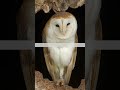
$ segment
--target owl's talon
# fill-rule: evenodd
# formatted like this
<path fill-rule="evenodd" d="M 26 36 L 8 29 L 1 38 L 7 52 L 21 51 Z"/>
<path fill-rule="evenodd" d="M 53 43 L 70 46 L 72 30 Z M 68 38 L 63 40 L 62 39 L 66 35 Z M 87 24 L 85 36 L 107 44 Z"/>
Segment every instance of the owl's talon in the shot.
<path fill-rule="evenodd" d="M 64 80 L 61 80 L 61 81 L 60 85 L 63 86 L 64 84 Z"/>
<path fill-rule="evenodd" d="M 56 86 L 59 86 L 59 82 L 56 82 Z"/>
<path fill-rule="evenodd" d="M 64 80 L 61 79 L 56 82 L 56 86 L 63 86 L 64 84 Z"/>

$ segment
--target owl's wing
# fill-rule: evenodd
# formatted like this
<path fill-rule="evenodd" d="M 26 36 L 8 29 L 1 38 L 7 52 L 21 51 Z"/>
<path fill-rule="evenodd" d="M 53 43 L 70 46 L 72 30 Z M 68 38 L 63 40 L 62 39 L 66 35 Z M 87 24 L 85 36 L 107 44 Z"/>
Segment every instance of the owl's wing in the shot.
<path fill-rule="evenodd" d="M 42 33 L 42 43 L 46 43 L 46 37 L 45 28 Z"/>
<path fill-rule="evenodd" d="M 50 53 L 48 47 L 45 47 L 43 48 L 45 60 L 48 71 L 49 72 L 51 76 L 54 81 L 57 81 L 59 77 L 59 73 L 57 73 L 55 64 L 54 63 L 51 57 L 50 58 Z"/>
<path fill-rule="evenodd" d="M 77 47 L 75 47 L 73 52 L 70 64 L 65 68 L 66 73 L 65 71 L 65 78 L 64 76 L 65 82 L 65 84 L 68 84 L 69 83 L 72 71 L 74 69 L 76 60 L 77 51 Z M 75 43 L 78 43 L 78 38 L 76 33 Z"/>
<path fill-rule="evenodd" d="M 75 43 L 78 43 L 78 37 L 76 32 L 75 39 Z"/>
<path fill-rule="evenodd" d="M 46 23 L 44 28 L 42 32 L 42 43 L 46 43 L 46 39 L 48 31 L 48 27 L 49 27 L 50 20 L 48 20 L 47 23 Z"/>
<path fill-rule="evenodd" d="M 50 55 L 50 51 L 49 51 L 48 47 L 43 47 L 44 57 L 45 57 L 45 61 L 47 68 L 48 71 L 50 75 L 54 81 L 57 81 L 58 76 L 55 70 L 55 65 Z M 47 30 L 46 27 L 48 26 L 45 26 L 44 30 L 43 28 L 42 37 L 42 43 L 47 43 L 46 40 L 46 34 Z"/>

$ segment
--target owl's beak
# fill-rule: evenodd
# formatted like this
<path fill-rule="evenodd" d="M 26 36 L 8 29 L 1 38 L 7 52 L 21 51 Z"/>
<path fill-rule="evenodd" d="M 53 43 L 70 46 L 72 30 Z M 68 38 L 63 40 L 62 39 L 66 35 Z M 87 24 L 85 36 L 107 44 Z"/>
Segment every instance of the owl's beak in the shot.
<path fill-rule="evenodd" d="M 62 24 L 61 32 L 64 36 L 66 33 L 66 27 L 63 25 Z"/>
<path fill-rule="evenodd" d="M 62 28 L 61 32 L 64 36 L 65 34 L 67 32 L 63 29 Z"/>

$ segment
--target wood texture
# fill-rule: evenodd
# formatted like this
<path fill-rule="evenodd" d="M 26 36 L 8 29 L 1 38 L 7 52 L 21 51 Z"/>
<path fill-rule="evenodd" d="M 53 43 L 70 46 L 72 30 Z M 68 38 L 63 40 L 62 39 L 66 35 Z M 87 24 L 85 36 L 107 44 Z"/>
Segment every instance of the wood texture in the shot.
<path fill-rule="evenodd" d="M 40 71 L 35 71 L 35 90 L 85 90 L 85 79 L 82 79 L 81 82 L 80 86 L 77 88 L 72 88 L 71 86 L 67 86 L 67 85 L 59 87 L 60 86 L 56 86 L 54 82 L 49 80 L 45 78 L 43 79 L 42 73 L 38 72 Z"/>
<path fill-rule="evenodd" d="M 84 3 L 85 5 L 85 0 L 35 0 L 35 13 L 36 13 L 41 10 L 42 10 L 46 13 L 50 13 L 49 12 L 52 8 L 54 12 L 65 11 L 70 7 L 72 8 L 76 8 L 81 7 Z"/>

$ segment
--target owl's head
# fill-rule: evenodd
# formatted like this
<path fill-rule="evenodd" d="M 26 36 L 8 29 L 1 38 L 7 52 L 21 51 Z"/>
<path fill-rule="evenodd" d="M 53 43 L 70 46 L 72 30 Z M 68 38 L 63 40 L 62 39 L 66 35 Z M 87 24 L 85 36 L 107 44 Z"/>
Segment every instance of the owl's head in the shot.
<path fill-rule="evenodd" d="M 67 12 L 60 12 L 56 14 L 51 17 L 49 21 L 48 30 L 49 35 L 54 36 L 57 38 L 62 39 L 67 39 L 73 36 L 74 37 L 76 33 L 77 29 L 77 20 L 76 19 L 71 13 Z"/>

